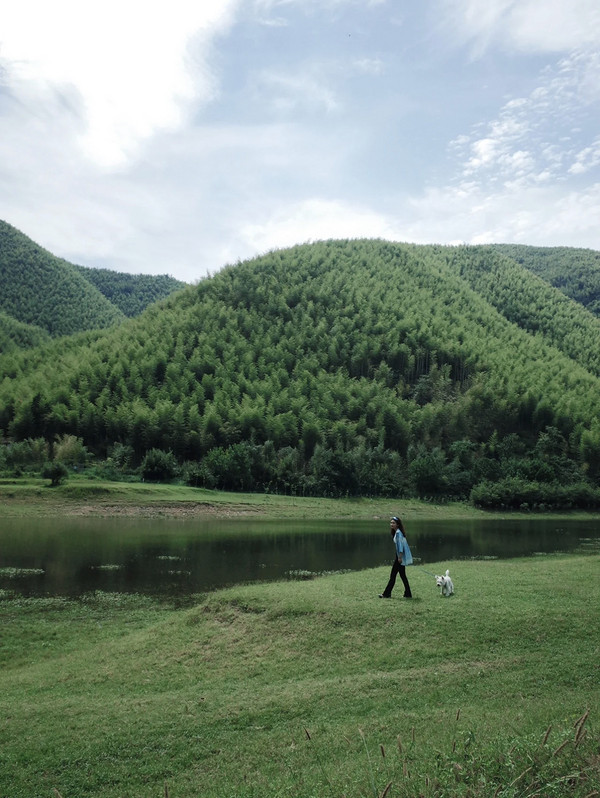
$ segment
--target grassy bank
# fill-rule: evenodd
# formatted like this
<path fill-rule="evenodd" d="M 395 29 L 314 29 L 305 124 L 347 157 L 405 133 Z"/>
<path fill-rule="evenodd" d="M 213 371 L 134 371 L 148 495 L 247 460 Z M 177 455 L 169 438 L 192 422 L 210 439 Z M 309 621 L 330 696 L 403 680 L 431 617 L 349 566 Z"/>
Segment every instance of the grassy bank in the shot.
<path fill-rule="evenodd" d="M 376 517 L 386 518 L 397 512 L 399 504 L 413 515 L 429 518 L 442 517 L 485 517 L 485 513 L 461 502 L 438 505 L 416 500 L 370 499 L 331 499 L 308 497 L 296 497 L 272 494 L 237 493 L 208 490 L 173 484 L 162 484 L 113 482 L 74 477 L 54 489 L 48 486 L 48 480 L 30 478 L 0 479 L 0 516 L 94 513 L 100 515 L 109 515 L 133 513 L 140 515 L 173 514 L 253 515 L 266 517 L 329 518 L 349 518 L 364 519 Z"/>
<path fill-rule="evenodd" d="M 600 556 L 542 557 L 526 560 L 449 563 L 457 595 L 442 600 L 431 578 L 419 568 L 409 570 L 415 599 L 378 600 L 388 569 L 334 575 L 312 581 L 243 586 L 200 597 L 192 609 L 175 610 L 140 599 L 96 594 L 82 601 L 20 599 L 4 595 L 0 604 L 4 659 L 0 673 L 0 795 L 6 798 L 60 795 L 64 798 L 211 798 L 362 796 L 442 796 L 596 796 L 600 790 L 599 748 Z"/>
<path fill-rule="evenodd" d="M 21 517 L 38 515 L 93 515 L 100 516 L 133 515 L 149 517 L 159 515 L 187 516 L 210 515 L 226 517 L 246 516 L 278 518 L 317 519 L 344 518 L 360 520 L 378 518 L 388 519 L 392 515 L 400 513 L 412 519 L 456 519 L 505 517 L 506 513 L 484 511 L 462 502 L 450 502 L 441 504 L 413 499 L 360 498 L 334 499 L 288 496 L 273 494 L 237 493 L 199 489 L 181 485 L 113 482 L 76 476 L 58 487 L 50 488 L 47 480 L 31 478 L 0 479 L 0 517 Z M 600 513 L 571 512 L 568 517 L 600 517 Z M 511 512 L 510 517 L 531 517 L 531 514 Z M 568 514 L 546 514 L 545 517 L 564 517 Z"/>

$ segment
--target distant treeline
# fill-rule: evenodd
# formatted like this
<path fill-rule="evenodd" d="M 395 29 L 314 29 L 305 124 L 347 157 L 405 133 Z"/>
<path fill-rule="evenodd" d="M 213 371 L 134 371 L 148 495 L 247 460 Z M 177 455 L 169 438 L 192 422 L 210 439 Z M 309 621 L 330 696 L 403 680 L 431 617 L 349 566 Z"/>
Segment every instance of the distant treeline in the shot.
<path fill-rule="evenodd" d="M 496 248 L 418 246 L 358 240 L 322 242 L 279 251 L 230 267 L 109 330 L 82 334 L 0 358 L 0 428 L 13 447 L 42 439 L 50 443 L 72 435 L 99 466 L 116 474 L 142 473 L 145 478 L 179 478 L 199 486 L 318 495 L 408 495 L 474 498 L 479 504 L 507 502 L 498 485 L 521 486 L 524 506 L 550 505 L 560 492 L 543 487 L 563 485 L 562 504 L 595 505 L 600 465 L 600 320 Z"/>
<path fill-rule="evenodd" d="M 329 448 L 326 443 L 316 444 L 309 458 L 304 444 L 276 449 L 271 440 L 261 445 L 245 441 L 222 447 L 215 447 L 196 460 L 179 462 L 171 450 L 150 449 L 138 464 L 133 448 L 126 444 L 114 443 L 105 459 L 94 458 L 79 439 L 69 435 L 59 436 L 51 446 L 44 437 L 0 446 L 0 474 L 20 475 L 40 473 L 44 476 L 64 478 L 74 470 L 98 478 L 114 480 L 178 481 L 194 487 L 249 492 L 279 493 L 301 496 L 345 497 L 350 496 L 417 496 L 422 498 L 470 500 L 479 507 L 529 510 L 600 508 L 600 488 L 591 484 L 579 464 L 569 457 L 567 442 L 556 428 L 551 427 L 539 436 L 533 454 L 524 457 L 523 441 L 513 434 L 500 441 L 495 435 L 487 444 L 476 445 L 466 440 L 455 442 L 447 453 L 440 447 L 410 446 L 406 456 L 384 447 L 369 448 L 363 443 L 353 449 Z M 58 464 L 60 469 L 52 471 L 49 464 Z"/>

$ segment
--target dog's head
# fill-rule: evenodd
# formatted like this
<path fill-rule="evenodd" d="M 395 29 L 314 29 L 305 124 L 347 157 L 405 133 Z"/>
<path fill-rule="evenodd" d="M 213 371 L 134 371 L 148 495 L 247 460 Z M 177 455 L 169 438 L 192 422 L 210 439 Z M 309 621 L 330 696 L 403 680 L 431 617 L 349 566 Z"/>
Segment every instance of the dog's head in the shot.
<path fill-rule="evenodd" d="M 448 569 L 444 576 L 438 575 L 435 576 L 436 584 L 439 587 L 443 588 L 443 587 L 451 585 L 451 581 Z"/>

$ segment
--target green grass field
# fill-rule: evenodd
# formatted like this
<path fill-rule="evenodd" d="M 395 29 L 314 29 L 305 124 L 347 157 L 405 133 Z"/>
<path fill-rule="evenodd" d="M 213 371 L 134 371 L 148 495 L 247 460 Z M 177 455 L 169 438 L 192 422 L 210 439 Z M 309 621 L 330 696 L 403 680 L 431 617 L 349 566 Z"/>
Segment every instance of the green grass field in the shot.
<path fill-rule="evenodd" d="M 454 597 L 442 599 L 431 577 L 418 567 L 408 569 L 415 599 L 377 599 L 388 575 L 385 568 L 328 576 L 309 581 L 248 585 L 199 597 L 192 608 L 176 609 L 143 598 L 98 594 L 77 601 L 1 596 L 0 741 L 0 797 L 5 798 L 189 798 L 367 796 L 530 796 L 596 796 L 600 794 L 599 692 L 600 674 L 600 556 L 547 556 L 509 561 L 448 562 L 457 589 Z"/>
<path fill-rule="evenodd" d="M 194 515 L 211 514 L 223 517 L 244 515 L 270 518 L 323 519 L 338 518 L 359 519 L 388 518 L 399 513 L 412 519 L 455 519 L 468 518 L 531 517 L 531 513 L 510 512 L 506 513 L 480 510 L 465 502 L 449 502 L 441 504 L 416 499 L 362 498 L 333 499 L 258 493 L 237 493 L 196 488 L 175 484 L 154 484 L 138 482 L 114 482 L 76 475 L 57 487 L 51 488 L 47 480 L 33 477 L 0 478 L 0 517 L 21 517 L 45 515 L 69 515 L 92 514 L 99 516 L 134 514 L 139 516 L 166 515 Z M 568 513 L 545 513 L 544 517 L 569 517 L 600 518 L 600 513 L 574 512 Z"/>

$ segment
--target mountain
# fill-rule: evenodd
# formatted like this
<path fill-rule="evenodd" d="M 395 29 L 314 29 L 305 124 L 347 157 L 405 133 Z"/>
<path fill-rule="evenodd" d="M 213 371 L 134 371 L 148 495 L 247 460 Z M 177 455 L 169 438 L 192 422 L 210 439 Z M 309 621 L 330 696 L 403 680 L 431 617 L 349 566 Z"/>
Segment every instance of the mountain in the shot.
<path fill-rule="evenodd" d="M 124 319 L 124 315 L 84 278 L 72 264 L 54 256 L 33 242 L 9 224 L 0 221 L 0 310 L 20 322 L 37 326 L 54 336 L 67 335 L 84 330 L 107 327 Z"/>
<path fill-rule="evenodd" d="M 325 493 L 412 492 L 463 495 L 479 482 L 516 478 L 565 483 L 595 479 L 600 472 L 600 382 L 597 354 L 600 349 L 600 320 L 494 247 L 423 246 L 356 240 L 320 242 L 275 252 L 229 267 L 113 328 L 1 358 L 0 429 L 16 440 L 73 433 L 102 458 L 116 446 L 128 449 L 137 463 L 153 448 L 170 451 L 179 462 L 196 463 L 196 484 Z"/>
<path fill-rule="evenodd" d="M 590 319 L 590 305 L 584 305 L 577 300 L 573 302 L 561 288 L 557 291 L 552 285 L 547 272 L 532 278 L 531 272 L 537 275 L 537 271 L 524 266 L 522 260 L 532 248 L 526 247 L 513 248 L 495 246 L 460 248 L 452 250 L 448 260 L 468 285 L 507 319 L 533 335 L 539 336 L 595 375 L 600 377 L 600 351 L 597 346 L 600 323 Z M 565 282 L 570 279 L 568 270 L 573 262 L 571 252 L 564 262 Z M 590 296 L 592 282 L 587 282 L 586 298 Z M 599 278 L 600 274 L 600 252 L 599 257 Z M 514 255 L 504 256 L 512 251 Z"/>
<path fill-rule="evenodd" d="M 127 317 L 133 317 L 138 315 L 151 304 L 161 300 L 173 293 L 186 287 L 187 284 L 168 275 L 152 275 L 120 273 L 110 270 L 77 266 L 78 271 L 84 278 L 98 289 L 103 295 Z"/>
<path fill-rule="evenodd" d="M 531 246 L 499 244 L 493 246 L 497 251 L 509 257 L 559 290 L 567 296 L 575 300 L 596 316 L 600 316 L 600 253 L 594 250 L 562 247 L 535 247 Z"/>
<path fill-rule="evenodd" d="M 101 269 L 94 269 L 75 265 L 55 256 L 36 244 L 15 228 L 0 220 L 0 311 L 17 322 L 44 330 L 52 336 L 64 336 L 87 330 L 102 329 L 121 322 L 128 316 L 137 315 L 150 304 L 164 298 L 185 285 L 169 276 L 128 275 Z M 28 338 L 34 341 L 36 333 L 32 330 L 29 336 L 17 336 L 13 340 L 21 340 L 26 347 Z"/>

